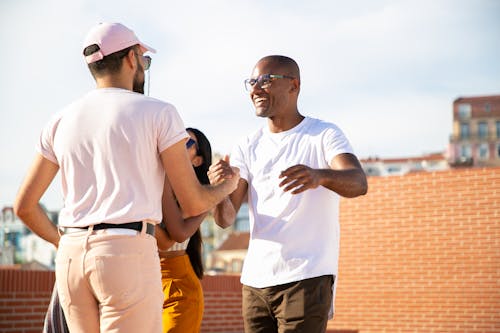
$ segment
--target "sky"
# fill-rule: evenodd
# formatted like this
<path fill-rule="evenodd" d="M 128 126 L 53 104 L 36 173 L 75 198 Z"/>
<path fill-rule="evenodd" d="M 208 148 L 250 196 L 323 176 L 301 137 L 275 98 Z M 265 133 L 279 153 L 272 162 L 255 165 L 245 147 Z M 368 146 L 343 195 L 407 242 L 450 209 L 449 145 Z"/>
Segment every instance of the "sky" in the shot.
<path fill-rule="evenodd" d="M 287 0 L 141 1 L 119 0 L 0 0 L 0 203 L 0 207 L 10 206 L 36 152 L 35 147 L 41 130 L 52 114 L 96 86 L 81 55 L 84 36 L 91 27 L 100 22 L 120 22 L 132 29 L 142 41 L 156 49 L 150 70 L 149 95 L 175 104 L 186 126 L 199 128 L 208 136 L 216 153 L 227 154 L 239 138 L 266 124 L 266 120 L 257 117 L 243 82 L 251 73 L 256 62 L 265 55 L 280 54 L 295 58 L 301 69 L 301 92 L 299 98 L 299 110 L 302 114 L 335 123 L 345 132 L 359 158 L 378 157 L 410 157 L 445 151 L 452 128 L 452 103 L 457 97 L 500 94 L 500 0 L 416 0 L 412 1 L 376 0 L 337 1 L 333 0 L 303 1 Z M 60 180 L 58 176 L 42 199 L 46 207 L 53 210 L 62 208 Z"/>

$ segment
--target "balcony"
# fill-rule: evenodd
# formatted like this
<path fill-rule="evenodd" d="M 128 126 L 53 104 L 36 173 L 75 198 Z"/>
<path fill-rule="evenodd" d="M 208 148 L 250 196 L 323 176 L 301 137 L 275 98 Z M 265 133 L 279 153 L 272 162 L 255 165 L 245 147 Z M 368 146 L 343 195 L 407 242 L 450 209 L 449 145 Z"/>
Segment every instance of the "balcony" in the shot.
<path fill-rule="evenodd" d="M 495 133 L 490 133 L 487 135 L 480 135 L 476 133 L 472 133 L 472 134 L 463 137 L 459 134 L 450 134 L 449 137 L 449 143 L 466 142 L 493 142 L 500 141 L 500 137 Z"/>

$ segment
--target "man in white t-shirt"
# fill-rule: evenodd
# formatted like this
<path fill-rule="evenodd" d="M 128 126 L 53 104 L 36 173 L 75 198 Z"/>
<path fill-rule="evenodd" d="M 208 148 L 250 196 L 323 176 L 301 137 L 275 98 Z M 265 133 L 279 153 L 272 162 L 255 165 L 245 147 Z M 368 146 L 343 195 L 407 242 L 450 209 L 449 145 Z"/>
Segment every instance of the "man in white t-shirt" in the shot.
<path fill-rule="evenodd" d="M 96 81 L 97 88 L 73 102 L 52 118 L 42 132 L 37 148 L 38 152 L 15 200 L 15 212 L 33 232 L 58 247 L 56 262 L 57 291 L 71 332 L 161 332 L 162 326 L 161 319 L 163 298 L 159 260 L 154 230 L 162 218 L 162 199 L 164 180 L 167 175 L 177 200 L 186 215 L 195 216 L 209 210 L 235 189 L 239 178 L 237 169 L 233 169 L 232 176 L 216 186 L 202 186 L 196 177 L 185 147 L 186 140 L 189 136 L 177 111 L 171 104 L 143 95 L 145 71 L 149 69 L 151 58 L 142 54 L 155 51 L 139 40 L 132 30 L 119 23 L 101 23 L 90 30 L 84 42 L 83 52 L 90 71 Z M 66 232 L 61 236 L 38 202 L 60 169 L 64 204 L 59 216 L 59 224 Z"/>
<path fill-rule="evenodd" d="M 333 307 L 333 293 L 339 253 L 339 196 L 354 197 L 365 194 L 368 190 L 366 177 L 344 134 L 336 125 L 301 115 L 297 107 L 297 100 L 300 88 L 300 77 L 298 65 L 293 59 L 282 56 L 267 56 L 259 61 L 254 68 L 251 78 L 245 81 L 246 86 L 255 107 L 257 116 L 267 118 L 267 125 L 253 133 L 237 144 L 231 155 L 231 164 L 240 169 L 240 178 L 237 190 L 217 206 L 215 212 L 216 222 L 223 227 L 231 225 L 245 197 L 248 196 L 250 223 L 250 242 L 241 277 L 243 288 L 243 312 L 245 333 L 267 332 L 324 332 Z M 209 172 L 211 183 L 216 184 L 232 173 L 228 158 L 213 165 Z"/>

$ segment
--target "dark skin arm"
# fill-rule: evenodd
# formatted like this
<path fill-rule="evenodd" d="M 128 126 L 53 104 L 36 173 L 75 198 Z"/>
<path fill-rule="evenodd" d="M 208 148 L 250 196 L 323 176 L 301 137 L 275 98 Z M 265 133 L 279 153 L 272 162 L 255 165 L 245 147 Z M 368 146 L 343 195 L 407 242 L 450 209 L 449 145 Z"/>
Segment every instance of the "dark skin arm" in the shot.
<path fill-rule="evenodd" d="M 248 182 L 240 177 L 236 190 L 220 202 L 215 208 L 214 213 L 214 217 L 216 224 L 223 228 L 226 228 L 230 226 L 235 222 L 236 216 L 247 194 Z M 217 184 L 223 181 L 227 177 L 231 175 L 233 171 L 229 163 L 229 157 L 226 155 L 223 159 L 210 166 L 208 173 L 209 179 L 211 184 Z"/>
<path fill-rule="evenodd" d="M 283 179 L 279 185 L 285 192 L 290 190 L 292 194 L 297 194 L 312 189 L 322 186 L 337 193 L 341 196 L 351 198 L 366 194 L 368 189 L 366 176 L 357 158 L 352 154 L 346 153 L 335 156 L 332 160 L 330 164 L 331 169 L 314 169 L 304 165 L 295 165 L 281 172 L 280 177 Z"/>
<path fill-rule="evenodd" d="M 173 241 L 181 243 L 193 235 L 203 221 L 207 214 L 206 212 L 196 216 L 184 219 L 180 208 L 174 196 L 172 188 L 167 177 L 165 177 L 164 188 L 162 200 L 162 204 L 163 222 L 168 232 L 158 226 L 155 231 L 158 231 L 157 238 L 158 245 L 160 249 L 166 249 L 173 245 Z"/>
<path fill-rule="evenodd" d="M 314 169 L 304 165 L 295 165 L 281 172 L 280 177 L 283 179 L 280 184 L 284 191 L 291 191 L 292 194 L 297 194 L 319 186 L 323 186 L 337 193 L 342 196 L 351 198 L 366 194 L 368 186 L 366 176 L 356 156 L 347 153 L 335 156 L 332 160 L 330 164 L 331 169 Z M 214 215 L 216 223 L 221 227 L 225 228 L 233 224 L 237 213 L 244 199 L 248 189 L 248 184 L 244 179 L 240 179 L 236 190 L 216 206 Z M 216 183 L 223 180 L 225 176 L 230 174 L 229 158 L 226 157 L 210 167 L 208 175 L 211 182 Z"/>

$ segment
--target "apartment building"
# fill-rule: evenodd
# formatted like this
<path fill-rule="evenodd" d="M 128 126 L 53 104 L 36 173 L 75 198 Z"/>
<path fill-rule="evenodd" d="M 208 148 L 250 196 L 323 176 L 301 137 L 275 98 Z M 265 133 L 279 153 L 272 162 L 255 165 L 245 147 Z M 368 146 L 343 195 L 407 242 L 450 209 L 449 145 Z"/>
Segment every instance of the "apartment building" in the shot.
<path fill-rule="evenodd" d="M 425 171 L 429 172 L 446 170 L 450 168 L 447 160 L 442 152 L 437 152 L 414 157 L 386 158 L 372 157 L 359 160 L 367 176 L 386 176 L 403 175 L 408 173 Z"/>
<path fill-rule="evenodd" d="M 453 103 L 453 126 L 452 133 L 450 137 L 448 152 L 449 162 L 452 166 L 500 166 L 500 95 L 492 95 L 490 96 L 466 97 L 457 98 Z"/>

